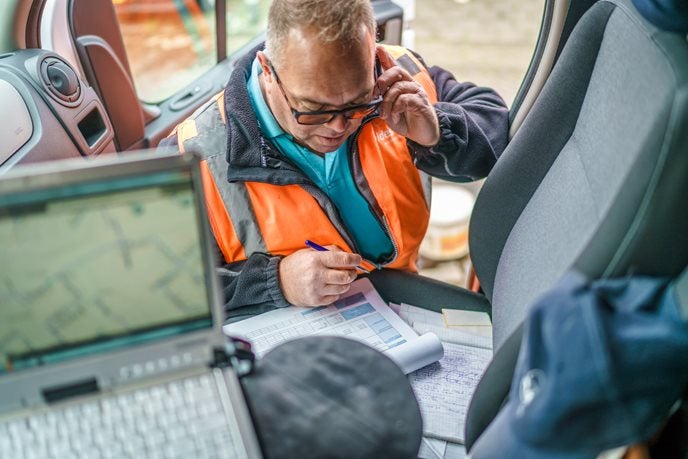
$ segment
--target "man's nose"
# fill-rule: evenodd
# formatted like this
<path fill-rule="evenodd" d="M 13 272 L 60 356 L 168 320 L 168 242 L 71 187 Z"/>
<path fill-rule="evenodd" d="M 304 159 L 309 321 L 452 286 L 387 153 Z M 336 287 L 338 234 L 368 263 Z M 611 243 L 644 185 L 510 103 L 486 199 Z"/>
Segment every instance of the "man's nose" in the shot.
<path fill-rule="evenodd" d="M 329 122 L 325 123 L 327 127 L 338 133 L 343 133 L 346 129 L 347 125 L 349 121 L 344 115 L 338 114 L 333 117 Z"/>

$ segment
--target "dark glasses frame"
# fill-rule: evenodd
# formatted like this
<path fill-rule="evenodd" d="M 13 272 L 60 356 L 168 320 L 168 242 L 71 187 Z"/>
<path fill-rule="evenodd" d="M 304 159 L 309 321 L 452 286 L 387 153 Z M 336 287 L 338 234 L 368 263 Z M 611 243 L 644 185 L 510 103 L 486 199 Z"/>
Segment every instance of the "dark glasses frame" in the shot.
<path fill-rule="evenodd" d="M 384 99 L 381 95 L 367 103 L 350 106 L 344 109 L 334 110 L 304 111 L 306 112 L 297 111 L 291 104 L 283 87 L 280 79 L 271 62 L 269 62 L 270 68 L 274 75 L 278 86 L 297 123 L 304 125 L 321 125 L 329 122 L 338 116 L 343 116 L 346 120 L 363 118 L 375 112 Z M 375 70 L 374 79 L 376 82 L 381 70 L 379 62 L 376 56 L 375 63 Z"/>

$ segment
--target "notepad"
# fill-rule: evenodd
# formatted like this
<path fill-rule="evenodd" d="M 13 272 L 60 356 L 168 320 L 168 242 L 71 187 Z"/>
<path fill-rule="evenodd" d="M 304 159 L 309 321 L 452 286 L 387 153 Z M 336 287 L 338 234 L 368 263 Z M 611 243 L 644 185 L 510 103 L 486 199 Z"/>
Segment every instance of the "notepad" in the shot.
<path fill-rule="evenodd" d="M 390 305 L 416 332 L 422 335 L 431 332 L 442 341 L 445 351 L 444 356 L 439 361 L 410 374 L 409 379 L 420 406 L 423 422 L 424 442 L 418 457 L 434 458 L 439 457 L 465 457 L 465 451 L 460 443 L 464 441 L 465 419 L 471 397 L 483 371 L 487 366 L 492 356 L 492 329 L 488 315 L 480 312 L 452 310 L 445 309 L 440 313 L 402 303 L 398 305 Z M 447 320 L 452 326 L 447 327 Z"/>
<path fill-rule="evenodd" d="M 480 336 L 491 341 L 492 339 L 492 325 L 489 317 L 486 313 L 482 312 L 460 310 L 448 309 L 442 309 L 442 315 L 444 322 L 444 326 L 452 330 L 456 330 L 468 334 Z"/>
<path fill-rule="evenodd" d="M 492 351 L 487 349 L 444 342 L 445 355 L 441 360 L 415 372 L 408 377 L 418 400 L 423 420 L 423 429 L 424 435 L 452 442 L 464 443 L 464 435 L 465 421 L 471 397 L 480 379 L 492 356 Z"/>

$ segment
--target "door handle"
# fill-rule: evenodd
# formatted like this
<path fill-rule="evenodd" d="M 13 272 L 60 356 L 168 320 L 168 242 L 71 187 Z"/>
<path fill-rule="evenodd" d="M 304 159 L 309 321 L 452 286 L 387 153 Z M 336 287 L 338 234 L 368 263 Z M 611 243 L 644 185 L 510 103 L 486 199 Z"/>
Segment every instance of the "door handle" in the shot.
<path fill-rule="evenodd" d="M 169 109 L 173 111 L 180 111 L 194 103 L 211 91 L 213 85 L 206 83 L 200 83 L 181 93 L 173 98 L 169 105 Z"/>

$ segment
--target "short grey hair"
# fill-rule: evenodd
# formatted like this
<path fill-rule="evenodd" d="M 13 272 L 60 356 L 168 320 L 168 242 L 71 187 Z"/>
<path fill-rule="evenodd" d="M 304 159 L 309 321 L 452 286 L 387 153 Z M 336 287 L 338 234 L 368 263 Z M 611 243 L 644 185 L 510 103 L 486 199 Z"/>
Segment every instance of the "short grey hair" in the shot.
<path fill-rule="evenodd" d="M 268 13 L 267 30 L 265 53 L 271 61 L 279 66 L 284 56 L 283 49 L 289 34 L 293 30 L 298 29 L 311 28 L 317 32 L 320 40 L 324 43 L 338 42 L 346 46 L 357 43 L 360 38 L 360 27 L 363 23 L 368 29 L 374 38 L 376 34 L 376 23 L 372 6 L 370 0 L 273 0 Z"/>

